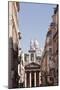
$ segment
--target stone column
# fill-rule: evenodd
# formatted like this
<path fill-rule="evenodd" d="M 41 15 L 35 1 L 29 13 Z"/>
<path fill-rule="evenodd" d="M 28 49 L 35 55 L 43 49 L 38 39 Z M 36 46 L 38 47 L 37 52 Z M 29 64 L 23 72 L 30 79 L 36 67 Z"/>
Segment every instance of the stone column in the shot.
<path fill-rule="evenodd" d="M 39 72 L 39 87 L 41 83 L 41 72 Z"/>
<path fill-rule="evenodd" d="M 30 88 L 31 86 L 31 71 L 30 73 Z"/>
<path fill-rule="evenodd" d="M 25 87 L 27 87 L 27 73 L 25 73 Z"/>
<path fill-rule="evenodd" d="M 36 72 L 34 72 L 34 85 L 36 88 Z"/>
<path fill-rule="evenodd" d="M 31 61 L 31 54 L 29 52 L 29 64 Z"/>
<path fill-rule="evenodd" d="M 30 58 L 31 60 L 30 56 L 30 52 L 29 55 L 29 62 L 31 61 Z"/>

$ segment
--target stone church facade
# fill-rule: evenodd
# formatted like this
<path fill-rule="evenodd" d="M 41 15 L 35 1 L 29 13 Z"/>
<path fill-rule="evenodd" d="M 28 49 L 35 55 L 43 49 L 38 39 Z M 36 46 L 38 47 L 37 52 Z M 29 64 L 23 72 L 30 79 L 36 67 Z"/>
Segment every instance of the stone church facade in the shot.
<path fill-rule="evenodd" d="M 25 74 L 24 87 L 39 87 L 41 84 L 41 65 L 40 67 L 41 63 L 41 51 L 39 47 L 38 41 L 37 40 L 33 41 L 31 39 L 30 46 L 30 51 L 29 49 L 28 54 L 25 54 Z"/>

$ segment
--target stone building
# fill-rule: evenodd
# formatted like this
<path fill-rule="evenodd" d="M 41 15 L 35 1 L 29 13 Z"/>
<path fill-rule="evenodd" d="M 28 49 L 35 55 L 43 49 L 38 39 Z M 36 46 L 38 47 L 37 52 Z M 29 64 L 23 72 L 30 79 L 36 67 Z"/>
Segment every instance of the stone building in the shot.
<path fill-rule="evenodd" d="M 40 61 L 41 63 L 41 50 L 39 53 L 40 48 L 39 47 L 38 42 L 36 39 L 35 41 L 31 40 L 30 45 L 30 49 L 26 55 L 25 53 L 25 78 L 24 82 L 25 80 L 24 84 L 26 84 L 23 86 L 28 87 L 37 87 L 38 85 L 38 88 L 41 84 L 41 70 L 40 69 L 41 65 Z M 38 53 L 37 54 L 37 52 L 38 52 Z"/>
<path fill-rule="evenodd" d="M 19 3 L 18 2 L 14 2 L 10 1 L 8 3 L 8 7 L 9 11 L 7 12 L 9 12 L 8 21 L 8 54 L 9 52 L 8 59 L 8 88 L 17 88 L 18 86 L 18 49 L 19 37 L 19 33 L 18 35 L 19 31 L 18 18 L 19 7 Z"/>
<path fill-rule="evenodd" d="M 24 87 L 24 75 L 25 71 L 24 64 L 24 52 L 23 54 L 22 50 L 19 51 L 21 51 L 19 55 L 19 60 L 18 69 L 18 73 L 19 77 L 18 83 L 19 85 L 17 86 L 21 88 Z"/>
<path fill-rule="evenodd" d="M 59 17 L 58 4 L 54 10 L 54 13 L 52 17 L 54 25 L 52 26 L 55 28 L 52 32 L 53 34 L 53 38 L 52 36 L 53 40 L 53 47 L 52 51 L 53 59 L 55 63 L 55 71 L 53 72 L 55 72 L 54 85 L 58 85 L 58 67 L 59 63 L 58 58 L 58 41 L 59 39 L 58 34 L 59 30 L 58 32 L 59 28 Z"/>
<path fill-rule="evenodd" d="M 42 84 L 45 85 L 58 85 L 58 4 L 54 10 L 54 13 L 52 17 L 52 21 L 48 30 L 46 37 L 45 45 L 43 54 L 42 59 L 42 63 L 41 61 L 42 67 L 41 65 L 42 77 Z"/>
<path fill-rule="evenodd" d="M 52 34 L 50 28 L 47 33 L 46 38 L 44 50 L 41 63 L 41 67 L 42 77 L 42 84 L 44 85 L 48 85 L 46 86 L 51 85 L 53 85 L 53 81 L 51 81 L 53 80 L 50 74 L 51 74 L 50 70 L 52 69 L 52 71 L 55 66 L 54 63 L 52 59 L 52 35 L 51 37 Z M 51 80 L 50 80 L 50 79 L 51 79 Z"/>

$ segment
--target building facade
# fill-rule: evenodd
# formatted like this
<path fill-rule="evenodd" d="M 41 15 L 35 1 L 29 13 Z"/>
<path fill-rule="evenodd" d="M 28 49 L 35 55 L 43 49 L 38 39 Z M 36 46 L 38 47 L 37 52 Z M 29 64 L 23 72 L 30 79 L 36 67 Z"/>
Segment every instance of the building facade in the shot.
<path fill-rule="evenodd" d="M 24 87 L 24 75 L 25 71 L 24 64 L 24 53 L 22 51 L 22 49 L 19 55 L 19 59 L 18 70 L 19 79 L 18 82 L 19 85 L 17 85 L 21 88 Z"/>
<path fill-rule="evenodd" d="M 45 45 L 43 54 L 42 59 L 42 63 L 41 61 L 42 67 L 41 65 L 42 77 L 42 84 L 45 85 L 58 85 L 58 22 L 59 24 L 58 19 L 58 4 L 54 10 L 53 16 L 52 17 L 52 21 L 48 30 L 46 37 Z"/>
<path fill-rule="evenodd" d="M 8 54 L 9 52 L 8 59 L 9 57 L 8 64 L 8 88 L 17 88 L 18 86 L 18 49 L 19 37 L 19 33 L 18 35 L 19 31 L 18 18 L 19 7 L 19 3 L 17 2 L 11 2 L 13 1 L 10 2 L 9 0 L 8 5 L 9 10 L 8 23 L 8 30 L 9 28 L 8 32 L 8 36 L 9 34 L 8 39 L 8 49 L 9 47 L 8 51 L 9 49 Z"/>
<path fill-rule="evenodd" d="M 52 58 L 52 33 L 50 29 L 49 29 L 47 33 L 46 38 L 44 50 L 42 58 L 42 62 L 40 63 L 43 65 L 41 65 L 42 79 L 42 84 L 44 85 L 48 85 L 46 86 L 50 85 L 53 85 L 53 77 L 51 76 L 51 72 L 50 71 L 54 69 L 55 66 L 53 61 Z"/>
<path fill-rule="evenodd" d="M 24 85 L 26 87 L 39 87 L 41 84 L 41 71 L 40 69 L 41 65 L 40 67 L 41 63 L 40 64 L 41 60 L 41 52 L 38 45 L 38 41 L 36 40 L 34 43 L 33 40 L 31 40 L 30 45 L 30 51 L 29 49 L 28 54 L 25 54 L 25 78 L 24 82 L 25 80 Z M 40 52 L 39 53 L 39 51 L 40 51 Z M 37 52 L 38 52 L 38 53 L 37 54 Z"/>
<path fill-rule="evenodd" d="M 55 71 L 53 72 L 55 72 L 54 85 L 58 85 L 58 68 L 59 64 L 58 57 L 58 43 L 59 39 L 58 35 L 59 25 L 59 15 L 58 4 L 57 6 L 54 10 L 54 15 L 52 16 L 53 22 L 55 25 L 54 26 L 55 30 L 53 30 L 53 50 L 52 51 L 53 59 L 55 63 Z"/>

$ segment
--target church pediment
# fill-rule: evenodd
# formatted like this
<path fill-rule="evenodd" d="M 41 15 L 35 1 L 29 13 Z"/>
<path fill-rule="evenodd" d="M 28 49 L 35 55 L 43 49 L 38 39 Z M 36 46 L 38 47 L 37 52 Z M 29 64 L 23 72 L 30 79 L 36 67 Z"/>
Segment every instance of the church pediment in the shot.
<path fill-rule="evenodd" d="M 37 68 L 35 69 L 40 68 L 40 65 L 36 63 L 32 62 L 33 63 L 29 63 L 29 64 L 25 66 L 25 69 L 34 69 Z"/>

